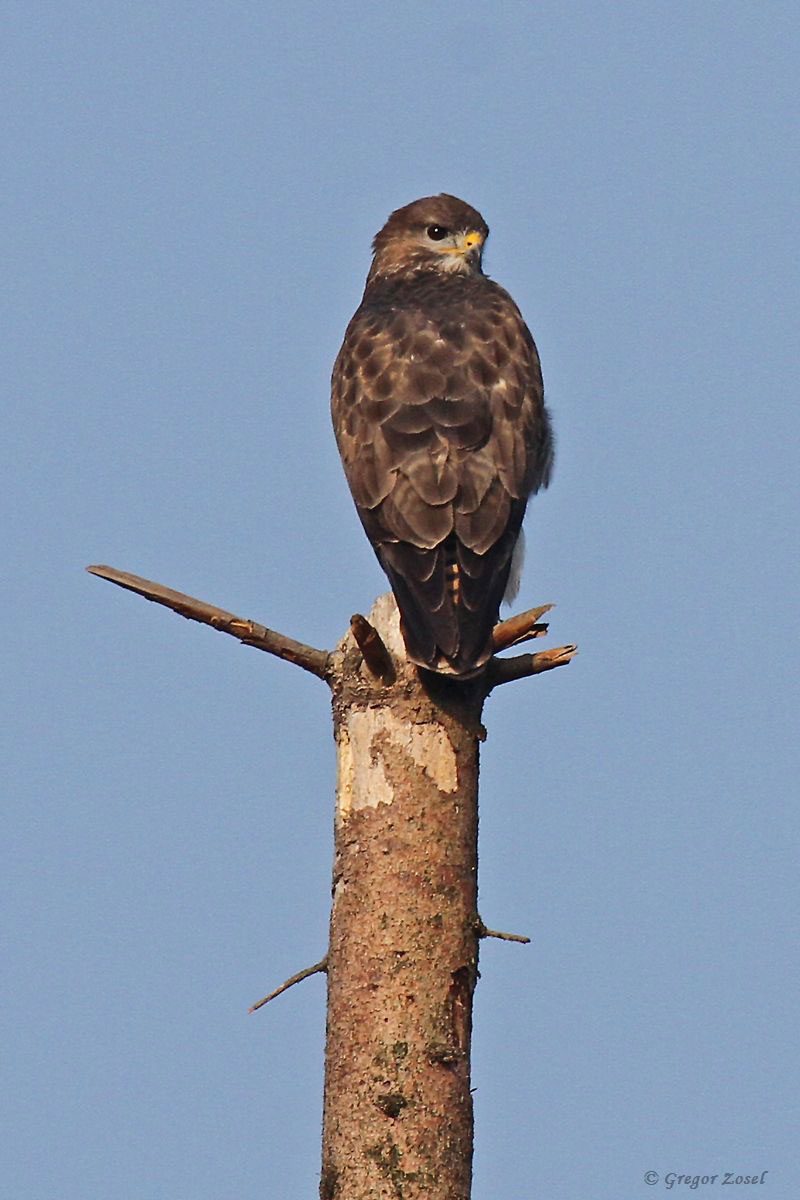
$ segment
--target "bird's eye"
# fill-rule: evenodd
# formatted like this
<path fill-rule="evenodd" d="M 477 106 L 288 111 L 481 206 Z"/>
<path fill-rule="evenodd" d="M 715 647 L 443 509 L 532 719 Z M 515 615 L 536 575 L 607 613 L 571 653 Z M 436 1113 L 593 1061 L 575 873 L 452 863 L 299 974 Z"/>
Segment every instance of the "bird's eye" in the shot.
<path fill-rule="evenodd" d="M 439 241 L 448 236 L 449 230 L 445 227 L 433 224 L 427 228 L 427 236 L 434 241 Z"/>

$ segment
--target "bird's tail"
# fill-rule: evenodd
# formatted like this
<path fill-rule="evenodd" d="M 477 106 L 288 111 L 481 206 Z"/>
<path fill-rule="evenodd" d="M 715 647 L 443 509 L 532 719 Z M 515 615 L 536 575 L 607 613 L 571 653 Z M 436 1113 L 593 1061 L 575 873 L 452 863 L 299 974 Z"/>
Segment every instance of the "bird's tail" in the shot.
<path fill-rule="evenodd" d="M 383 542 L 377 549 L 379 559 L 390 580 L 400 610 L 401 628 L 409 659 L 423 669 L 465 680 L 475 677 L 484 669 L 493 653 L 492 635 L 510 571 L 514 539 L 507 538 L 508 545 L 496 544 L 488 555 L 476 555 L 452 535 L 435 548 L 423 549 L 401 542 Z"/>

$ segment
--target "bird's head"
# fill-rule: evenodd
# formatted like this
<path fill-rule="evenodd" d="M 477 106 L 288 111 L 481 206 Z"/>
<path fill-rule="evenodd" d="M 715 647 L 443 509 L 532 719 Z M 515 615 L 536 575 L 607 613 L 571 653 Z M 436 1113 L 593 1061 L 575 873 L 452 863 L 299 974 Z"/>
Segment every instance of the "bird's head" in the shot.
<path fill-rule="evenodd" d="M 480 274 L 482 251 L 489 229 L 479 212 L 458 198 L 446 193 L 415 201 L 393 212 L 373 242 L 374 255 L 369 280 L 419 271 L 436 271 L 444 273 Z"/>

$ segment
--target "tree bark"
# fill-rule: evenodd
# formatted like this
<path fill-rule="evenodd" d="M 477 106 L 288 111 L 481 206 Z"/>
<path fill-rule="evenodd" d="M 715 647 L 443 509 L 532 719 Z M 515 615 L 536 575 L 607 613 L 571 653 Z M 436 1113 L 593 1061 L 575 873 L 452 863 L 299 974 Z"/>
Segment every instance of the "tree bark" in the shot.
<path fill-rule="evenodd" d="M 473 1136 L 470 1055 L 473 992 L 477 976 L 479 925 L 477 909 L 477 784 L 483 686 L 432 680 L 427 688 L 404 657 L 393 596 L 378 600 L 369 618 L 395 659 L 395 681 L 387 686 L 370 672 L 349 636 L 335 655 L 334 722 L 338 753 L 333 890 L 328 957 L 328 1003 L 321 1200 L 469 1200 Z"/>

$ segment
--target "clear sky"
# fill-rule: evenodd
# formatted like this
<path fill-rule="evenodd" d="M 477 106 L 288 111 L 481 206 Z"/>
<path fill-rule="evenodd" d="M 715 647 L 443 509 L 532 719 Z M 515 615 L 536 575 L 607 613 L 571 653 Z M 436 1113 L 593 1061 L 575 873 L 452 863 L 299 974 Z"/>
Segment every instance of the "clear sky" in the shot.
<path fill-rule="evenodd" d="M 4 791 L 3 1200 L 276 1200 L 317 1195 L 325 984 L 316 976 L 250 1018 L 247 1005 L 325 952 L 330 881 L 333 757 L 326 689 L 317 680 L 83 574 L 93 561 L 144 574 L 327 648 L 385 586 L 344 485 L 327 415 L 329 370 L 368 269 L 370 239 L 392 208 L 433 191 L 452 191 L 480 209 L 492 227 L 486 269 L 515 295 L 538 341 L 559 443 L 554 484 L 531 508 L 522 606 L 554 600 L 551 643 L 578 641 L 581 654 L 568 669 L 504 688 L 487 706 L 481 804 L 481 913 L 488 924 L 532 934 L 532 945 L 483 944 L 475 1033 L 476 1200 L 630 1200 L 677 1193 L 643 1175 L 769 1172 L 763 1185 L 735 1190 L 767 1200 L 797 1198 L 798 511 L 798 5 L 776 2 L 473 3 L 53 2 L 6 0 L 2 36 L 3 377 Z"/>

